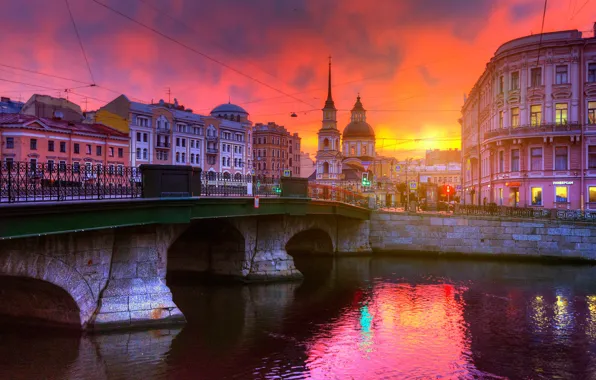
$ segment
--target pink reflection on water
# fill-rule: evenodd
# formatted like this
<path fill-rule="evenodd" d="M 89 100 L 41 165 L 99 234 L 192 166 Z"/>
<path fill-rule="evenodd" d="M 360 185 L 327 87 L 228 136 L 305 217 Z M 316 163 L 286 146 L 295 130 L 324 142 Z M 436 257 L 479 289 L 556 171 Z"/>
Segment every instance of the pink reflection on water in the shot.
<path fill-rule="evenodd" d="M 369 298 L 364 297 L 359 303 L 346 310 L 338 319 L 331 330 L 314 337 L 307 352 L 308 356 L 307 365 L 313 379 L 335 378 L 356 379 L 369 379 L 383 377 L 405 378 L 411 376 L 419 378 L 442 376 L 458 376 L 468 373 L 471 366 L 466 356 L 469 351 L 469 342 L 467 341 L 461 294 L 464 289 L 447 285 L 423 285 L 413 286 L 406 284 L 383 284 L 376 287 Z"/>

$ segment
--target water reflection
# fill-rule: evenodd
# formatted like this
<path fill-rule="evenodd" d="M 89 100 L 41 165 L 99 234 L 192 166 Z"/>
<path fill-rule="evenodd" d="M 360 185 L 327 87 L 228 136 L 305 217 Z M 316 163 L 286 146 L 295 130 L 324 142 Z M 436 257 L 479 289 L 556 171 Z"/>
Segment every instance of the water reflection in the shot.
<path fill-rule="evenodd" d="M 188 324 L 180 330 L 155 330 L 80 337 L 9 331 L 0 332 L 0 378 L 74 378 L 113 379 L 143 378 L 200 379 L 301 378 L 326 379 L 429 378 L 596 378 L 596 285 L 593 281 L 596 269 L 591 267 L 385 258 L 346 258 L 324 262 L 325 270 L 305 282 L 247 286 L 198 285 L 172 287 L 175 300 L 188 319 Z"/>

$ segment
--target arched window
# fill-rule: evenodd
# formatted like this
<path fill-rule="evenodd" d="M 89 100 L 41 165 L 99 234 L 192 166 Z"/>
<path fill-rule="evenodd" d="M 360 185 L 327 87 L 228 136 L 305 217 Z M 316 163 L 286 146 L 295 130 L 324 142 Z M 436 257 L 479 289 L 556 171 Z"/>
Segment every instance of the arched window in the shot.
<path fill-rule="evenodd" d="M 350 149 L 350 155 L 355 156 L 356 154 L 356 148 L 355 146 L 351 146 Z"/>
<path fill-rule="evenodd" d="M 182 153 L 181 158 L 182 163 L 183 163 L 187 162 L 185 160 L 185 153 Z"/>
<path fill-rule="evenodd" d="M 236 173 L 234 176 L 234 180 L 239 181 L 243 180 L 242 179 L 242 175 L 240 173 Z"/>
<path fill-rule="evenodd" d="M 148 156 L 148 151 L 145 147 L 145 149 L 143 149 L 143 159 L 145 159 L 146 160 Z"/>
<path fill-rule="evenodd" d="M 224 157 L 222 157 L 222 166 L 225 166 L 226 164 L 226 158 Z"/>
<path fill-rule="evenodd" d="M 215 172 L 213 171 L 209 171 L 207 177 L 208 180 L 215 180 L 216 176 Z"/>
<path fill-rule="evenodd" d="M 228 115 L 226 114 L 224 114 L 224 118 L 227 119 L 228 119 Z"/>
<path fill-rule="evenodd" d="M 223 178 L 227 180 L 231 179 L 231 177 L 230 173 L 226 172 L 224 172 L 223 177 Z"/>
<path fill-rule="evenodd" d="M 323 142 L 323 146 L 327 149 L 329 147 L 330 143 L 329 139 L 325 138 Z"/>
<path fill-rule="evenodd" d="M 329 174 L 329 163 L 325 162 L 323 164 L 323 174 Z"/>
<path fill-rule="evenodd" d="M 195 163 L 195 154 L 193 153 L 191 153 L 190 158 L 190 163 L 193 164 Z"/>

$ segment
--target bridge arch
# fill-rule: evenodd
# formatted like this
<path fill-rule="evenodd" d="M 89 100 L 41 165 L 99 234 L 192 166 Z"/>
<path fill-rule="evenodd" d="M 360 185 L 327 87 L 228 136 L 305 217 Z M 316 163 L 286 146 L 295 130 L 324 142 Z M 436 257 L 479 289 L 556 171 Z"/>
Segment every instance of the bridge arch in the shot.
<path fill-rule="evenodd" d="M 0 281 L 26 288 L 31 294 L 38 290 L 43 294 L 50 295 L 56 303 L 53 312 L 50 304 L 44 300 L 40 306 L 45 302 L 46 310 L 28 310 L 37 315 L 24 315 L 18 309 L 22 307 L 26 308 L 28 300 L 21 298 L 22 304 L 3 305 L 7 307 L 13 307 L 18 308 L 9 311 L 4 315 L 16 317 L 33 317 L 53 324 L 73 326 L 76 322 L 78 328 L 84 328 L 93 316 L 97 306 L 96 297 L 85 278 L 73 268 L 57 258 L 29 252 L 19 251 L 0 256 L 0 277 L 4 277 Z M 2 291 L 8 291 L 6 287 Z"/>
<path fill-rule="evenodd" d="M 296 254 L 308 253 L 306 254 L 332 254 L 334 251 L 334 243 L 328 231 L 326 231 L 320 228 L 315 227 L 313 228 L 309 228 L 296 233 L 289 238 L 285 246 L 286 251 L 293 256 Z"/>

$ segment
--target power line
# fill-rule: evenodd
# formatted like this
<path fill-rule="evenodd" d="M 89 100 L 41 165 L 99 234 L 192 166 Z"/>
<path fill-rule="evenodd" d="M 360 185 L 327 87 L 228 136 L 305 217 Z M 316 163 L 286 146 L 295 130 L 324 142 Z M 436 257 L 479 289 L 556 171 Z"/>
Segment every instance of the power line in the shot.
<path fill-rule="evenodd" d="M 570 21 L 574 19 L 588 3 L 591 0 L 586 0 L 583 4 L 577 11 L 578 12 L 575 12 L 569 20 L 570 20 Z"/>
<path fill-rule="evenodd" d="M 83 55 L 92 80 L 92 83 L 95 83 L 95 81 L 85 50 L 80 36 L 77 27 L 72 13 L 70 8 L 68 0 L 65 0 L 66 6 L 68 10 L 74 29 Z"/>
<path fill-rule="evenodd" d="M 0 81 L 8 82 L 11 83 L 24 85 L 39 88 L 41 88 L 53 91 L 61 91 L 64 89 L 62 88 L 53 88 L 45 86 L 37 85 L 23 82 L 10 80 L 6 79 L 0 78 Z"/>
<path fill-rule="evenodd" d="M 202 57 L 220 65 L 236 73 L 257 83 L 283 95 L 291 98 L 310 107 L 316 107 L 290 94 L 276 88 L 235 68 L 192 47 L 174 38 L 129 16 L 97 0 L 92 0 L 92 1 L 113 12 L 133 22 L 142 27 L 151 31 L 156 34 L 189 50 Z"/>
<path fill-rule="evenodd" d="M 544 7 L 542 19 L 542 23 L 540 37 L 538 48 L 538 53 L 537 57 L 536 66 L 538 66 L 540 57 L 540 51 L 543 37 L 543 33 L 544 27 L 545 17 L 547 6 L 547 0 L 545 0 L 544 5 Z"/>
<path fill-rule="evenodd" d="M 51 77 L 59 79 L 66 80 L 70 81 L 85 84 L 89 84 L 86 82 L 74 79 L 64 77 L 52 74 L 45 73 L 33 70 L 28 69 L 20 68 L 13 66 L 0 63 L 0 66 L 6 67 L 11 69 L 23 71 L 35 74 Z"/>

